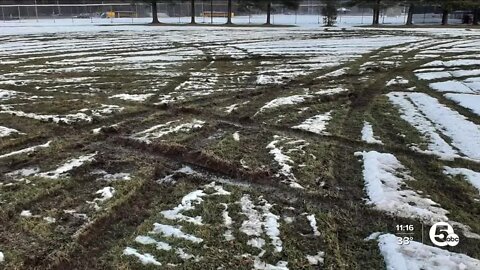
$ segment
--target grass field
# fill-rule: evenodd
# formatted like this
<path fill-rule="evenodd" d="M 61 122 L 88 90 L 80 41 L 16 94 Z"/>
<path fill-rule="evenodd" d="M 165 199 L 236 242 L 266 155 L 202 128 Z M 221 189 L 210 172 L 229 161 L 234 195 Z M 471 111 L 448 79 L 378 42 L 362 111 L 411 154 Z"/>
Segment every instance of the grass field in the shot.
<path fill-rule="evenodd" d="M 400 260 L 411 269 L 480 269 L 480 126 L 480 31 L 350 29 L 346 31 L 297 28 L 130 27 L 119 31 L 113 26 L 107 30 L 46 34 L 0 35 L 0 241 L 0 268 L 9 269 L 396 269 Z M 441 249 L 433 246 L 428 236 L 429 226 L 438 221 L 450 221 L 461 240 L 458 246 Z M 395 225 L 413 225 L 412 245 L 396 245 L 394 235 L 401 235 Z"/>

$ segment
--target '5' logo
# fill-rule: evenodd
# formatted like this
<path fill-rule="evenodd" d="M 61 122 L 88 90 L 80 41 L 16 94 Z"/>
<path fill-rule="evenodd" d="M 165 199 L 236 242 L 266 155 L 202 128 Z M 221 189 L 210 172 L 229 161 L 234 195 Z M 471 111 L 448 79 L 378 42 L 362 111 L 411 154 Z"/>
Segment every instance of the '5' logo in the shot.
<path fill-rule="evenodd" d="M 450 246 L 454 246 L 458 245 L 459 241 L 459 239 L 458 235 L 454 233 L 453 227 L 449 224 L 445 222 L 436 222 L 430 229 L 429 233 L 430 239 L 432 243 L 438 246 L 443 247 L 448 245 Z"/>

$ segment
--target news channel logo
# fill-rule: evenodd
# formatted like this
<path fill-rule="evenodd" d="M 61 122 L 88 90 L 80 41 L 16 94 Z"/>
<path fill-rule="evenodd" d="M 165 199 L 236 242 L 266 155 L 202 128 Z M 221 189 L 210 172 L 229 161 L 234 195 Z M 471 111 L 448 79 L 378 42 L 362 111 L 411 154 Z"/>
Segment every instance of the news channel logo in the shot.
<path fill-rule="evenodd" d="M 435 245 L 441 247 L 450 246 L 454 246 L 458 245 L 460 241 L 459 236 L 455 234 L 454 230 L 452 226 L 446 222 L 437 222 L 430 228 L 429 235 L 431 242 Z"/>

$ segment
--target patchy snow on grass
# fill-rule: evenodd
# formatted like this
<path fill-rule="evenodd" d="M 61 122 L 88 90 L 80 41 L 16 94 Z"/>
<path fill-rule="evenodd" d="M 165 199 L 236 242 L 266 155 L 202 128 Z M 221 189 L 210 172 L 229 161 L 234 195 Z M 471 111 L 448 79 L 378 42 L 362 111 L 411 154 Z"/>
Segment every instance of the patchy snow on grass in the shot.
<path fill-rule="evenodd" d="M 232 233 L 232 229 L 233 221 L 232 219 L 229 215 L 228 208 L 228 204 L 224 203 L 222 203 L 222 204 L 224 208 L 222 212 L 222 216 L 224 221 L 224 225 L 226 228 L 226 230 L 223 235 L 226 241 L 230 241 L 235 240 L 235 238 Z"/>
<path fill-rule="evenodd" d="M 48 141 L 47 143 L 30 147 L 15 151 L 11 152 L 6 154 L 0 155 L 0 159 L 10 157 L 16 155 L 30 153 L 35 151 L 41 148 L 46 148 L 50 146 L 51 141 Z"/>
<path fill-rule="evenodd" d="M 474 78 L 469 78 L 463 81 L 463 83 L 473 91 L 477 93 L 480 93 L 480 77 L 472 77 Z"/>
<path fill-rule="evenodd" d="M 437 71 L 435 72 L 415 72 L 415 75 L 421 80 L 428 80 L 428 81 L 432 80 L 443 79 L 452 77 L 451 73 L 447 71 Z"/>
<path fill-rule="evenodd" d="M 131 180 L 131 176 L 130 173 L 115 173 L 111 174 L 103 170 L 94 170 L 91 175 L 95 175 L 99 177 L 98 179 L 104 181 L 109 182 L 122 181 L 126 181 Z"/>
<path fill-rule="evenodd" d="M 203 242 L 203 239 L 197 237 L 189 234 L 184 233 L 181 226 L 177 227 L 176 227 L 169 225 L 154 223 L 154 229 L 150 232 L 153 234 L 161 234 L 166 237 L 170 237 L 182 239 L 193 242 L 194 243 L 199 243 Z"/>
<path fill-rule="evenodd" d="M 172 184 L 176 183 L 174 176 L 178 173 L 188 175 L 193 175 L 198 173 L 190 167 L 188 166 L 183 166 L 183 167 L 179 169 L 174 171 L 173 173 L 166 176 L 161 179 L 157 180 L 156 182 L 160 184 Z"/>
<path fill-rule="evenodd" d="M 463 175 L 465 179 L 466 180 L 480 192 L 480 173 L 464 168 L 453 168 L 446 166 L 444 168 L 444 172 L 445 174 L 454 176 L 459 175 Z"/>
<path fill-rule="evenodd" d="M 186 253 L 183 248 L 177 248 L 175 251 L 175 252 L 182 260 L 186 260 L 195 259 L 195 261 L 199 261 L 199 258 L 195 258 L 197 257 L 191 254 Z"/>
<path fill-rule="evenodd" d="M 320 232 L 318 230 L 317 226 L 317 222 L 314 214 L 310 214 L 312 215 L 307 215 L 306 217 L 309 222 L 312 229 L 314 235 L 316 236 L 320 236 Z"/>
<path fill-rule="evenodd" d="M 439 103 L 438 100 L 423 93 L 409 93 L 408 96 L 412 103 L 416 105 L 419 111 L 434 124 L 437 129 L 443 133 L 443 135 L 450 137 L 452 141 L 452 145 L 461 151 L 466 156 L 473 159 L 480 160 L 480 130 L 478 126 L 457 112 Z"/>
<path fill-rule="evenodd" d="M 19 94 L 19 92 L 8 90 L 4 90 L 0 89 L 0 101 L 4 101 L 9 100 L 15 97 Z"/>
<path fill-rule="evenodd" d="M 409 83 L 410 82 L 406 79 L 400 76 L 397 76 L 397 77 L 387 82 L 386 86 L 389 87 L 387 86 L 400 85 L 404 85 Z"/>
<path fill-rule="evenodd" d="M 308 261 L 310 265 L 316 265 L 323 264 L 324 262 L 324 260 L 325 252 L 320 251 L 315 255 L 307 255 L 306 258 Z"/>
<path fill-rule="evenodd" d="M 112 187 L 105 187 L 94 193 L 101 196 L 98 198 L 96 198 L 92 201 L 87 201 L 87 203 L 92 204 L 97 211 L 101 209 L 101 208 L 99 205 L 99 203 L 103 203 L 108 200 L 109 200 L 113 197 L 115 193 L 115 189 Z"/>
<path fill-rule="evenodd" d="M 368 152 L 356 152 L 355 155 L 363 157 L 363 175 L 365 183 L 365 187 L 368 197 L 368 203 L 373 205 L 378 209 L 390 213 L 390 214 L 407 218 L 418 218 L 430 224 L 440 221 L 448 221 L 447 215 L 448 211 L 438 206 L 438 204 L 430 199 L 421 197 L 418 193 L 407 188 L 403 189 L 406 184 L 405 180 L 410 181 L 414 180 L 408 173 L 403 165 L 398 161 L 396 157 L 388 153 L 381 153 L 374 151 Z"/>
<path fill-rule="evenodd" d="M 380 251 L 384 258 L 387 270 L 440 270 L 463 269 L 480 269 L 480 260 L 475 259 L 463 254 L 453 252 L 443 249 L 426 245 L 412 240 L 409 245 L 399 245 L 396 236 L 392 234 L 383 234 L 378 237 L 378 243 Z"/>
<path fill-rule="evenodd" d="M 291 105 L 299 104 L 306 101 L 308 98 L 312 98 L 314 96 L 310 95 L 292 95 L 294 96 L 283 97 L 277 98 L 273 100 L 272 100 L 259 109 L 259 110 L 255 115 L 259 114 L 267 110 L 268 110 L 280 107 L 280 106 Z"/>
<path fill-rule="evenodd" d="M 202 128 L 205 123 L 204 121 L 194 119 L 192 122 L 183 123 L 175 126 L 173 124 L 179 121 L 171 121 L 164 124 L 157 125 L 152 127 L 148 129 L 137 133 L 133 135 L 133 138 L 137 139 L 146 143 L 151 143 L 153 139 L 157 139 L 169 134 L 181 132 L 186 132 Z"/>
<path fill-rule="evenodd" d="M 22 210 L 20 214 L 21 217 L 26 217 L 28 218 L 33 216 L 30 210 Z"/>
<path fill-rule="evenodd" d="M 56 219 L 52 217 L 43 217 L 43 220 L 47 222 L 49 224 L 55 223 L 56 221 Z"/>
<path fill-rule="evenodd" d="M 377 139 L 374 137 L 372 125 L 369 122 L 365 121 L 364 120 L 364 125 L 361 132 L 362 134 L 362 140 L 368 143 L 375 144 L 383 144 L 383 142 L 382 141 Z"/>
<path fill-rule="evenodd" d="M 98 128 L 92 129 L 92 133 L 95 134 L 99 134 L 106 131 L 110 129 L 114 129 L 119 127 L 119 123 L 115 124 L 107 126 L 102 126 Z"/>
<path fill-rule="evenodd" d="M 116 95 L 110 96 L 110 98 L 115 98 L 127 101 L 132 101 L 141 102 L 145 101 L 149 98 L 155 94 L 118 94 Z"/>
<path fill-rule="evenodd" d="M 296 149 L 299 151 L 303 151 L 302 148 L 306 146 L 305 141 L 301 140 L 296 141 L 285 137 L 274 135 L 274 140 L 268 144 L 266 148 L 269 149 L 269 154 L 273 155 L 274 159 L 280 168 L 276 176 L 285 178 L 282 182 L 294 188 L 304 189 L 299 183 L 293 172 L 293 168 L 294 162 L 290 157 L 291 156 L 286 155 L 285 146 L 280 146 L 281 143 L 293 145 L 299 143 L 302 144 L 290 150 L 290 151 Z"/>
<path fill-rule="evenodd" d="M 232 113 L 238 106 L 238 104 L 232 104 L 232 105 L 225 107 L 225 112 L 228 114 Z"/>
<path fill-rule="evenodd" d="M 233 139 L 238 142 L 239 140 L 240 142 L 240 135 L 238 131 L 236 131 L 236 132 L 232 134 Z"/>
<path fill-rule="evenodd" d="M 15 116 L 29 118 L 45 122 L 52 122 L 57 123 L 71 124 L 77 122 L 92 122 L 92 117 L 86 114 L 81 112 L 63 115 L 42 115 L 34 113 L 26 113 L 22 111 L 16 111 L 6 107 L 5 105 L 1 107 L 0 113 L 10 114 Z"/>
<path fill-rule="evenodd" d="M 172 249 L 172 248 L 170 245 L 170 244 L 160 241 L 158 241 L 148 236 L 146 236 L 140 235 L 135 238 L 135 242 L 136 242 L 143 245 L 149 245 L 153 244 L 155 245 L 157 250 L 161 250 L 168 251 Z"/>
<path fill-rule="evenodd" d="M 452 60 L 444 61 L 438 60 L 430 62 L 426 64 L 422 65 L 422 67 L 436 67 L 440 66 L 445 67 L 467 66 L 478 65 L 480 65 L 480 59 L 455 59 L 457 60 Z"/>
<path fill-rule="evenodd" d="M 348 67 L 344 67 L 328 73 L 321 76 L 317 77 L 317 79 L 329 78 L 333 78 L 345 75 L 350 68 Z"/>
<path fill-rule="evenodd" d="M 398 106 L 402 113 L 401 117 L 412 125 L 425 136 L 429 143 L 428 149 L 434 154 L 446 159 L 452 159 L 458 156 L 457 151 L 444 140 L 440 134 L 451 139 L 451 144 L 469 158 L 473 159 L 480 160 L 480 131 L 478 126 L 468 120 L 457 112 L 439 103 L 437 99 L 431 97 L 423 93 L 392 92 L 387 95 L 392 103 Z"/>
<path fill-rule="evenodd" d="M 280 238 L 280 234 L 279 223 L 280 217 L 274 214 L 269 210 L 274 206 L 265 200 L 261 200 L 264 204 L 262 207 L 263 216 L 264 220 L 263 226 L 265 230 L 266 235 L 270 238 L 271 242 L 274 247 L 274 252 L 281 252 L 283 249 L 282 245 L 282 241 Z"/>
<path fill-rule="evenodd" d="M 288 266 L 288 262 L 284 261 L 280 261 L 275 265 L 269 264 L 260 260 L 258 257 L 255 257 L 254 264 L 254 269 L 263 270 L 289 270 Z"/>
<path fill-rule="evenodd" d="M 447 98 L 457 103 L 461 106 L 470 110 L 476 114 L 480 116 L 480 95 L 470 94 L 459 94 L 450 93 L 443 95 Z"/>
<path fill-rule="evenodd" d="M 429 84 L 430 88 L 440 92 L 445 92 L 464 93 L 475 93 L 472 89 L 463 83 L 458 81 L 452 80 L 449 81 L 439 82 Z"/>
<path fill-rule="evenodd" d="M 247 245 L 249 245 L 251 246 L 259 249 L 262 250 L 261 254 L 264 253 L 263 250 L 263 248 L 265 244 L 265 240 L 261 238 L 257 237 L 255 238 L 251 238 L 247 241 Z"/>
<path fill-rule="evenodd" d="M 315 92 L 316 95 L 326 96 L 330 96 L 345 92 L 348 92 L 348 89 L 341 87 L 335 87 L 337 88 L 333 88 L 325 89 Z"/>
<path fill-rule="evenodd" d="M 475 69 L 473 70 L 456 70 L 450 71 L 453 77 L 463 77 L 472 76 L 476 76 L 480 75 L 480 69 Z"/>
<path fill-rule="evenodd" d="M 259 237 L 262 233 L 262 226 L 261 217 L 259 213 L 255 208 L 255 206 L 251 200 L 249 195 L 244 195 L 240 200 L 241 209 L 243 214 L 248 218 L 242 223 L 240 230 L 242 232 L 249 236 L 255 236 Z"/>
<path fill-rule="evenodd" d="M 13 134 L 25 134 L 20 132 L 19 131 L 14 129 L 1 126 L 0 127 L 0 138 L 9 136 Z"/>
<path fill-rule="evenodd" d="M 166 219 L 183 221 L 191 223 L 198 225 L 203 225 L 201 216 L 191 217 L 183 215 L 182 212 L 190 211 L 195 209 L 195 205 L 200 204 L 204 200 L 201 198 L 207 195 L 203 190 L 196 190 L 191 192 L 183 197 L 180 204 L 174 208 L 170 210 L 166 210 L 161 212 L 161 213 Z"/>
<path fill-rule="evenodd" d="M 154 256 L 152 254 L 148 253 L 143 254 L 138 252 L 136 249 L 130 247 L 126 247 L 123 253 L 123 254 L 129 256 L 134 256 L 138 258 L 143 265 L 147 265 L 151 264 L 159 266 L 163 265 L 162 264 L 156 260 Z"/>
<path fill-rule="evenodd" d="M 274 214 L 270 211 L 273 205 L 261 198 L 260 200 L 261 206 L 259 206 L 261 214 L 256 208 L 249 195 L 244 195 L 239 202 L 241 207 L 242 213 L 247 219 L 243 221 L 240 231 L 250 237 L 246 244 L 261 250 L 259 257 L 260 257 L 266 252 L 262 249 L 266 242 L 261 236 L 265 233 L 269 237 L 270 241 L 274 248 L 275 253 L 281 252 L 283 249 L 283 243 L 280 237 L 280 225 L 279 223 L 280 217 Z"/>
<path fill-rule="evenodd" d="M 323 114 L 316 115 L 312 117 L 307 119 L 302 123 L 299 125 L 291 127 L 295 129 L 299 129 L 303 130 L 322 135 L 326 135 L 329 133 L 325 132 L 328 124 L 328 122 L 331 118 L 331 115 L 332 111 L 328 112 Z"/>
<path fill-rule="evenodd" d="M 53 179 L 57 179 L 66 176 L 68 172 L 85 164 L 85 163 L 94 161 L 94 157 L 95 157 L 97 153 L 93 153 L 93 154 L 84 155 L 77 158 L 72 159 L 68 161 L 56 169 L 51 171 L 45 172 L 38 174 L 41 177 Z"/>
<path fill-rule="evenodd" d="M 20 181 L 26 177 L 32 176 L 40 172 L 40 170 L 38 167 L 35 167 L 31 168 L 25 168 L 13 171 L 6 174 L 5 175 L 14 179 Z"/>

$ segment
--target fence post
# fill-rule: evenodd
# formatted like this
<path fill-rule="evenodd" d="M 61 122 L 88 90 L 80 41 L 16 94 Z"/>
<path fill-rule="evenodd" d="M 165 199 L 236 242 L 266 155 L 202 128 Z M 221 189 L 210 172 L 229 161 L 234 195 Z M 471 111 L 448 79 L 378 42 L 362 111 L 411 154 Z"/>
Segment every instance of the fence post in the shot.
<path fill-rule="evenodd" d="M 19 21 L 21 21 L 21 15 L 20 6 L 17 6 L 18 9 L 18 13 Z"/>
<path fill-rule="evenodd" d="M 362 10 L 361 8 L 362 11 L 361 22 L 362 25 L 364 21 L 364 9 L 362 6 Z"/>
<path fill-rule="evenodd" d="M 35 8 L 36 20 L 38 23 L 38 11 L 37 4 L 37 0 L 35 0 Z"/>
<path fill-rule="evenodd" d="M 213 24 L 213 0 L 210 0 L 210 23 Z"/>
<path fill-rule="evenodd" d="M 2 6 L 1 10 L 2 8 L 2 16 L 4 23 L 5 21 L 5 16 L 4 11 L 4 7 Z"/>

